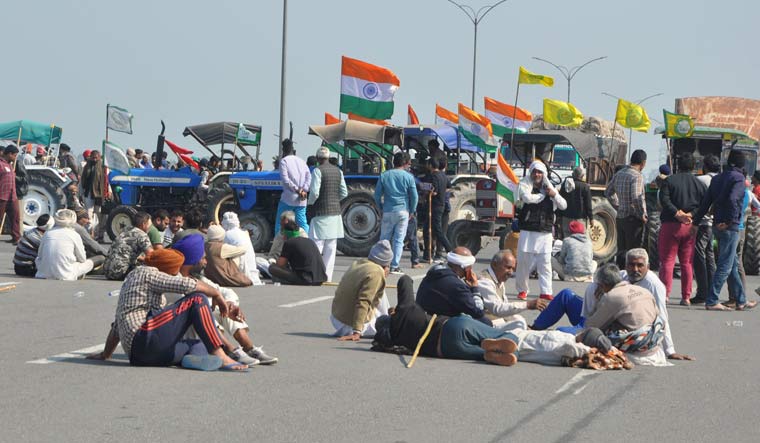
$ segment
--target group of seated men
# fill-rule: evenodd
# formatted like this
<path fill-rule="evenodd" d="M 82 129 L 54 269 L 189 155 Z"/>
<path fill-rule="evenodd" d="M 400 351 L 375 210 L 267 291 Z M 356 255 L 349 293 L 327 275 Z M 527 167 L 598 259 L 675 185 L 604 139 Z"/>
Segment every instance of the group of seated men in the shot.
<path fill-rule="evenodd" d="M 650 365 L 666 365 L 666 359 L 693 360 L 690 356 L 676 353 L 668 320 L 664 286 L 648 268 L 648 255 L 642 248 L 628 251 L 626 270 L 622 271 L 614 264 L 601 265 L 583 298 L 569 289 L 562 290 L 551 300 L 509 301 L 504 283 L 515 273 L 516 259 L 510 250 L 499 251 L 479 276 L 473 269 L 476 260 L 467 248 L 459 247 L 449 253 L 445 264 L 436 264 L 428 270 L 415 295 L 411 278 L 405 275 L 398 281 L 398 306 L 390 307 L 385 293 L 386 281 L 392 256 L 388 242 L 383 240 L 374 246 L 368 258 L 356 261 L 344 276 L 335 292 L 330 319 L 339 340 L 357 341 L 363 336 L 374 336 L 374 344 L 381 349 L 415 349 L 429 327 L 429 335 L 422 341 L 420 354 L 425 356 L 460 359 L 481 360 L 510 367 L 519 360 L 557 365 L 569 364 L 594 352 L 623 352 L 635 363 Z M 529 309 L 541 311 L 531 326 L 520 313 Z M 550 330 L 566 314 L 572 326 Z"/>

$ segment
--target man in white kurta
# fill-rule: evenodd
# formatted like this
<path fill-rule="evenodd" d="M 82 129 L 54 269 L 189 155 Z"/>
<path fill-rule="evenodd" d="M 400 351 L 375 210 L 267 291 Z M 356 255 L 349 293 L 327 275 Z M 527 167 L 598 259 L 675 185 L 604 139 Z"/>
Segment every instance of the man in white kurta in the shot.
<path fill-rule="evenodd" d="M 254 286 L 262 285 L 257 267 L 255 252 L 248 232 L 241 229 L 240 222 L 236 213 L 232 212 L 225 212 L 220 223 L 226 232 L 224 242 L 231 245 L 245 248 L 246 252 L 243 256 L 239 257 L 239 267 L 241 271 L 249 277 Z"/>
<path fill-rule="evenodd" d="M 55 227 L 47 231 L 42 238 L 35 261 L 37 270 L 36 278 L 62 280 L 76 280 L 92 270 L 95 262 L 87 258 L 82 239 L 72 226 L 76 223 L 76 214 L 70 209 L 61 209 L 55 213 Z"/>
<path fill-rule="evenodd" d="M 518 187 L 518 201 L 522 204 L 519 221 L 520 229 L 520 234 L 518 242 L 518 250 L 516 280 L 516 288 L 518 292 L 518 298 L 523 300 L 527 298 L 529 275 L 531 270 L 535 268 L 538 274 L 540 293 L 540 298 L 552 300 L 552 279 L 551 254 L 553 243 L 553 235 L 551 231 L 551 225 L 553 221 L 554 211 L 566 209 L 567 205 L 566 201 L 549 181 L 546 167 L 543 162 L 536 160 L 529 166 L 529 175 L 522 179 Z M 545 203 L 546 198 L 551 200 L 551 205 Z M 539 227 L 530 225 L 541 225 Z"/>

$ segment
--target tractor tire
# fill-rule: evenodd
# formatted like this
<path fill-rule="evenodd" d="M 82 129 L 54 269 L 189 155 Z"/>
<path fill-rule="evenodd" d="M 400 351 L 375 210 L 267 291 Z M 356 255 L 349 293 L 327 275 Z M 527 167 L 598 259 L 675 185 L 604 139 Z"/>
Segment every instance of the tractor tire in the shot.
<path fill-rule="evenodd" d="M 470 226 L 471 220 L 461 219 L 450 223 L 447 232 L 447 237 L 454 247 L 461 246 L 468 248 L 474 257 L 481 250 L 482 245 L 480 232 L 472 230 Z"/>
<path fill-rule="evenodd" d="M 457 220 L 476 220 L 476 182 L 463 182 L 457 184 L 450 189 L 450 204 L 451 208 L 450 219 L 450 223 Z"/>
<path fill-rule="evenodd" d="M 617 250 L 616 210 L 612 206 L 605 198 L 599 197 L 592 197 L 592 212 L 593 216 L 592 225 L 588 230 L 588 234 L 592 242 L 594 254 L 594 260 L 600 265 L 608 262 L 614 260 Z"/>
<path fill-rule="evenodd" d="M 114 208 L 108 215 L 106 228 L 108 235 L 113 242 L 119 234 L 129 229 L 133 226 L 133 219 L 137 211 L 135 208 L 129 206 L 121 205 Z"/>
<path fill-rule="evenodd" d="M 660 263 L 659 258 L 658 240 L 661 227 L 660 213 L 655 211 L 648 213 L 648 220 L 645 229 L 645 239 L 644 244 L 649 256 L 649 266 L 651 270 L 659 270 Z"/>
<path fill-rule="evenodd" d="M 760 216 L 754 215 L 750 215 L 747 220 L 745 228 L 745 239 L 743 253 L 743 262 L 746 275 L 760 275 Z"/>
<path fill-rule="evenodd" d="M 273 226 L 262 213 L 254 212 L 239 213 L 240 227 L 249 233 L 253 247 L 255 251 L 265 253 L 270 250 L 273 237 Z"/>
<path fill-rule="evenodd" d="M 346 256 L 361 257 L 366 257 L 372 247 L 380 238 L 382 215 L 374 200 L 374 185 L 363 183 L 349 185 L 348 196 L 341 201 L 341 213 L 344 226 L 344 238 L 338 240 L 337 249 Z"/>
<path fill-rule="evenodd" d="M 207 209 L 207 214 L 209 221 L 216 223 L 220 223 L 222 217 L 225 212 L 230 211 L 236 212 L 240 216 L 240 209 L 235 199 L 234 191 L 233 190 L 228 183 L 222 183 L 210 189 L 207 200 L 208 204 Z"/>
<path fill-rule="evenodd" d="M 22 221 L 23 225 L 32 226 L 36 226 L 36 219 L 45 213 L 52 217 L 56 211 L 66 207 L 66 197 L 64 193 L 49 176 L 28 174 L 27 178 L 28 184 L 28 192 L 23 196 L 21 205 L 23 213 Z"/>

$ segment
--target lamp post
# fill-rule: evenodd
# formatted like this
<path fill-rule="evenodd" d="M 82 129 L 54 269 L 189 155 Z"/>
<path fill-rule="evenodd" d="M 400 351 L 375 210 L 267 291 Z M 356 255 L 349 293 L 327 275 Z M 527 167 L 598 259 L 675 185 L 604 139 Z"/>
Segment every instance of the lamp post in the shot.
<path fill-rule="evenodd" d="M 282 142 L 284 138 L 285 130 L 285 107 L 286 85 L 286 52 L 287 18 L 287 0 L 283 0 L 283 15 L 282 38 L 281 69 L 281 79 L 280 102 L 279 129 L 279 142 L 278 151 L 280 158 L 282 155 Z"/>
<path fill-rule="evenodd" d="M 599 61 L 607 58 L 607 56 L 600 57 L 589 60 L 582 64 L 568 69 L 568 68 L 562 65 L 558 65 L 548 60 L 537 57 L 532 57 L 533 59 L 544 62 L 553 66 L 560 71 L 565 78 L 567 82 L 567 102 L 570 103 L 570 98 L 571 82 L 577 73 L 586 66 L 596 61 Z"/>
<path fill-rule="evenodd" d="M 635 104 L 640 105 L 644 102 L 650 99 L 660 96 L 664 95 L 664 93 L 657 93 L 643 98 L 635 102 Z M 620 101 L 621 98 L 612 94 L 606 92 L 602 92 L 601 94 Z M 629 129 L 629 141 L 628 139 L 629 149 L 632 145 L 632 135 L 633 129 Z"/>
<path fill-rule="evenodd" d="M 452 4 L 459 8 L 468 18 L 472 22 L 474 26 L 473 54 L 472 83 L 471 108 L 474 109 L 475 97 L 476 73 L 477 39 L 477 35 L 478 25 L 490 11 L 508 0 L 501 0 L 492 5 L 487 5 L 482 7 L 476 11 L 468 5 L 460 4 L 452 0 L 447 0 Z"/>

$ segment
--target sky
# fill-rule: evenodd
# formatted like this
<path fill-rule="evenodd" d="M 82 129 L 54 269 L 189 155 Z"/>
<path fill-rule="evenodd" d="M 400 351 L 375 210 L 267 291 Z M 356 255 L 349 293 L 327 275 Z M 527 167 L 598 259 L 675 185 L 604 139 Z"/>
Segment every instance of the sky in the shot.
<path fill-rule="evenodd" d="M 134 114 L 134 135 L 111 132 L 110 139 L 121 146 L 154 150 L 162 118 L 167 124 L 167 138 L 203 156 L 207 151 L 182 133 L 184 126 L 224 120 L 262 125 L 262 151 L 266 164 L 277 151 L 280 102 L 280 68 L 283 0 L 251 1 L 120 1 L 102 0 L 64 1 L 42 0 L 5 2 L 3 32 L 3 85 L 0 95 L 0 121 L 27 119 L 63 126 L 63 140 L 77 152 L 99 146 L 105 134 L 105 104 L 122 106 Z M 760 61 L 754 54 L 760 3 L 743 0 L 706 1 L 696 0 L 613 2 L 599 0 L 565 1 L 510 0 L 491 11 L 479 25 L 475 110 L 483 113 L 483 95 L 512 104 L 519 65 L 535 72 L 555 76 L 556 87 L 522 86 L 518 105 L 539 115 L 543 98 L 566 99 L 566 82 L 553 67 L 530 58 L 541 57 L 572 68 L 600 55 L 609 58 L 586 66 L 573 80 L 571 102 L 586 115 L 613 120 L 616 101 L 600 93 L 605 92 L 634 101 L 659 92 L 664 94 L 643 104 L 652 118 L 662 121 L 662 109 L 673 110 L 676 97 L 721 95 L 760 99 L 756 80 Z M 471 102 L 473 26 L 459 9 L 444 0 L 321 0 L 292 0 L 288 1 L 286 121 L 293 121 L 296 149 L 303 158 L 317 149 L 320 140 L 307 134 L 309 124 L 322 124 L 324 112 L 338 113 L 340 86 L 340 56 L 345 55 L 392 69 L 400 79 L 392 123 L 406 124 L 406 106 L 411 103 L 423 123 L 433 123 L 435 103 L 455 111 L 458 102 Z M 652 169 L 664 160 L 663 142 L 655 135 L 635 133 L 632 146 L 647 148 Z M 467 0 L 476 10 L 495 1 Z"/>

